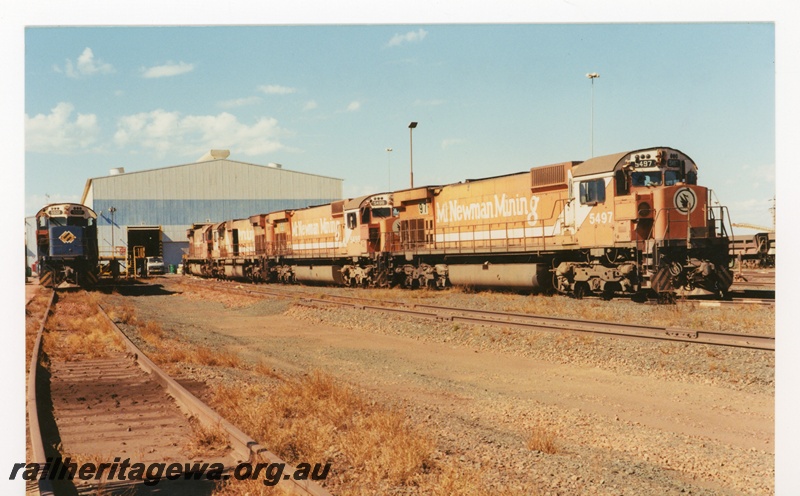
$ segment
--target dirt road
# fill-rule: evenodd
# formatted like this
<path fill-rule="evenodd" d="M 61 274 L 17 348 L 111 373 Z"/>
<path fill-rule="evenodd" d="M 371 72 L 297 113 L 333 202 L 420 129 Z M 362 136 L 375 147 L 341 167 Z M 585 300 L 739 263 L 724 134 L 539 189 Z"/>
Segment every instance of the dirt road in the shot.
<path fill-rule="evenodd" d="M 456 329 L 401 319 L 387 324 L 385 316 L 359 315 L 294 306 L 282 301 L 244 301 L 240 298 L 190 294 L 171 278 L 160 278 L 161 294 L 124 298 L 134 304 L 140 318 L 155 320 L 183 339 L 239 353 L 245 360 L 262 361 L 285 373 L 302 373 L 318 368 L 350 384 L 380 402 L 402 408 L 411 421 L 435 432 L 440 457 L 454 457 L 466 467 L 476 468 L 513 487 L 539 494 L 663 494 L 687 492 L 695 494 L 766 494 L 774 492 L 774 383 L 743 387 L 718 380 L 719 369 L 734 369 L 740 361 L 748 367 L 775 367 L 768 352 L 735 352 L 720 358 L 715 350 L 707 352 L 710 365 L 688 365 L 677 374 L 665 369 L 661 358 L 676 354 L 675 348 L 657 344 L 533 335 L 519 336 L 535 351 L 534 356 L 485 345 L 495 339 L 480 328 Z M 530 450 L 527 443 L 532 434 L 544 430 L 554 435 L 558 449 L 554 455 Z M 619 372 L 626 363 L 635 359 L 653 364 L 652 373 Z M 566 350 L 588 348 L 598 353 L 598 360 L 572 360 Z M 448 333 L 476 335 L 475 340 L 451 339 Z M 608 352 L 622 365 L 606 366 Z M 199 379 L 210 371 L 195 371 Z M 742 372 L 741 381 L 754 381 Z"/>

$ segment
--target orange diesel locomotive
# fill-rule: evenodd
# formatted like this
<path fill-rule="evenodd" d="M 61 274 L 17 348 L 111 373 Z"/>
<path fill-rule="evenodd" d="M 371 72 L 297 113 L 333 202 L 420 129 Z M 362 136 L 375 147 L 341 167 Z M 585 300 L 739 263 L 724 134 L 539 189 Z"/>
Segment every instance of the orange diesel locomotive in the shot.
<path fill-rule="evenodd" d="M 189 230 L 190 252 L 186 261 L 189 273 L 265 281 L 280 280 L 371 286 L 401 285 L 406 287 L 458 285 L 536 291 L 554 289 L 574 296 L 655 293 L 664 297 L 698 289 L 724 297 L 731 283 L 727 208 L 711 205 L 708 188 L 697 185 L 697 166 L 689 157 L 674 148 L 658 147 L 593 158 L 584 162 L 567 162 L 534 168 L 526 172 L 439 186 L 428 186 L 368 196 L 315 207 L 253 216 L 249 220 L 225 222 L 222 228 L 199 223 Z M 254 241 L 244 257 L 242 249 L 215 250 L 215 229 L 236 229 L 240 233 L 224 239 Z"/>

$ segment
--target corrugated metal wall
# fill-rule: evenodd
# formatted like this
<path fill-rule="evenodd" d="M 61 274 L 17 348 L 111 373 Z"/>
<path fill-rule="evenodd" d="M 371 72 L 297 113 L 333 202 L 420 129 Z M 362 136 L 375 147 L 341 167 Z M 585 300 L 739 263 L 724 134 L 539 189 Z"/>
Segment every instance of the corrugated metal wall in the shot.
<path fill-rule="evenodd" d="M 192 223 L 209 221 L 216 222 L 284 209 L 298 208 L 332 202 L 342 198 L 342 179 L 333 178 L 227 160 L 216 160 L 153 170 L 94 178 L 84 200 L 98 215 L 99 238 L 101 253 L 111 249 L 111 216 L 109 209 L 114 206 L 114 245 L 127 247 L 127 226 L 160 226 L 163 233 L 165 263 L 176 264 L 180 262 L 180 251 L 187 246 L 186 231 Z"/>

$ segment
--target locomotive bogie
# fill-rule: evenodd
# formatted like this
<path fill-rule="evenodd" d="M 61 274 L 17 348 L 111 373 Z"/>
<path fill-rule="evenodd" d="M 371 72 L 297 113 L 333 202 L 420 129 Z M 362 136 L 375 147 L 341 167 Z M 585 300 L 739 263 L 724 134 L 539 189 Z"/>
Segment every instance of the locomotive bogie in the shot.
<path fill-rule="evenodd" d="M 560 292 L 569 293 L 581 297 L 591 293 L 603 295 L 607 300 L 617 293 L 633 294 L 639 290 L 639 281 L 635 264 L 630 262 L 624 262 L 610 265 L 595 261 L 591 262 L 562 262 L 556 267 L 555 272 L 556 287 Z"/>
<path fill-rule="evenodd" d="M 421 262 L 415 265 L 411 264 L 401 264 L 396 271 L 397 277 L 396 279 L 401 286 L 407 288 L 425 288 L 429 287 L 444 288 L 449 284 L 448 271 L 449 266 L 445 264 L 437 264 L 433 265 Z"/>

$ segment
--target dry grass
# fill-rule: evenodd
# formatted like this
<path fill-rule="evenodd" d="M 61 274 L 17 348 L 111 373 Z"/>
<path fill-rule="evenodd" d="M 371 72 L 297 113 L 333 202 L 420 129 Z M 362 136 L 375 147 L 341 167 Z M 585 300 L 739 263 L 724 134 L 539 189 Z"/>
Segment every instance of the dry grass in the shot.
<path fill-rule="evenodd" d="M 51 358 L 67 361 L 71 361 L 78 356 L 92 358 L 107 357 L 113 352 L 124 352 L 124 347 L 120 338 L 113 332 L 105 318 L 101 315 L 96 306 L 96 299 L 91 295 L 85 293 L 63 294 L 56 307 L 56 312 L 48 321 L 46 325 L 48 335 L 43 344 L 45 353 Z"/>
<path fill-rule="evenodd" d="M 125 302 L 124 304 L 116 306 L 107 310 L 107 314 L 112 321 L 130 325 L 134 325 L 137 323 L 134 305 Z"/>
<path fill-rule="evenodd" d="M 187 455 L 191 460 L 199 457 L 205 458 L 222 454 L 225 450 L 229 448 L 229 440 L 225 431 L 220 425 L 208 426 L 202 423 L 195 417 L 190 417 L 189 421 L 192 426 L 192 435 L 188 440 L 184 448 Z"/>
<path fill-rule="evenodd" d="M 156 350 L 149 355 L 152 360 L 169 368 L 174 365 L 180 363 L 213 366 L 223 366 L 235 368 L 241 367 L 242 363 L 240 358 L 236 353 L 220 350 L 216 350 L 203 346 L 194 346 L 169 336 L 159 323 L 152 321 L 146 321 L 136 326 L 142 339 Z"/>
<path fill-rule="evenodd" d="M 221 365 L 250 370 L 253 375 L 269 379 L 243 385 L 209 384 L 210 396 L 209 404 L 220 414 L 288 462 L 332 463 L 325 485 L 339 496 L 355 496 L 394 493 L 430 494 L 434 496 L 499 495 L 517 496 L 525 493 L 492 486 L 493 474 L 464 467 L 453 457 L 434 459 L 435 434 L 411 425 L 405 412 L 382 406 L 366 399 L 326 374 L 316 371 L 299 378 L 287 378 L 262 362 L 245 368 L 236 353 L 218 352 L 206 347 L 196 347 L 172 337 L 172 333 L 151 322 L 137 324 L 141 336 L 156 350 L 150 358 L 166 368 L 177 370 L 180 364 Z M 280 488 L 264 486 L 263 481 L 237 481 L 229 480 L 214 491 L 215 496 L 226 496 L 238 494 L 267 495 L 284 494 Z M 214 434 L 199 429 L 190 449 L 213 444 Z"/>
<path fill-rule="evenodd" d="M 541 426 L 534 426 L 530 432 L 526 444 L 528 448 L 533 451 L 537 451 L 548 454 L 556 454 L 558 451 L 558 447 L 556 441 L 556 434 L 551 430 Z"/>
<path fill-rule="evenodd" d="M 137 328 L 142 338 L 150 344 L 157 345 L 166 337 L 163 328 L 157 322 L 149 321 L 137 327 Z"/>
<path fill-rule="evenodd" d="M 276 370 L 268 365 L 264 361 L 260 361 L 252 368 L 253 372 L 261 376 L 276 379 L 282 381 L 286 379 L 285 377 Z"/>
<path fill-rule="evenodd" d="M 49 302 L 49 297 L 40 290 L 35 295 L 26 306 L 25 310 L 26 314 L 26 357 L 29 359 L 26 362 L 26 368 L 29 364 L 29 361 L 33 348 L 34 343 L 45 311 Z"/>
<path fill-rule="evenodd" d="M 292 494 L 297 494 L 292 492 L 287 492 L 281 485 L 271 486 L 265 485 L 262 479 L 251 479 L 239 481 L 232 478 L 218 485 L 213 492 L 211 496 L 280 496 Z"/>
<path fill-rule="evenodd" d="M 241 360 L 238 354 L 227 351 L 216 351 L 206 347 L 196 347 L 192 356 L 192 362 L 200 365 L 217 366 L 224 366 L 234 368 L 239 368 L 241 365 Z"/>
<path fill-rule="evenodd" d="M 355 494 L 355 485 L 372 493 L 384 485 L 407 486 L 415 482 L 418 475 L 427 471 L 430 465 L 434 444 L 429 436 L 410 425 L 402 413 L 386 409 L 366 401 L 352 390 L 337 383 L 331 376 L 315 371 L 305 377 L 287 380 L 270 389 L 254 385 L 243 387 L 214 386 L 211 403 L 216 410 L 289 462 L 306 461 L 313 463 L 335 462 L 332 471 L 346 487 L 339 494 Z"/>
<path fill-rule="evenodd" d="M 155 351 L 149 354 L 149 358 L 160 365 L 166 368 L 168 372 L 172 373 L 177 370 L 176 365 L 180 363 L 191 363 L 191 354 L 185 345 L 170 340 L 162 342 Z"/>
<path fill-rule="evenodd" d="M 433 434 L 411 425 L 403 411 L 386 408 L 364 399 L 351 389 L 340 384 L 327 374 L 316 371 L 301 378 L 284 380 L 272 387 L 251 385 L 240 387 L 217 385 L 213 387 L 211 405 L 221 414 L 288 462 L 332 463 L 327 485 L 337 494 L 344 496 L 362 496 L 394 492 L 440 496 L 456 496 L 523 495 L 520 491 L 490 487 L 486 482 L 493 474 L 459 466 L 452 456 L 440 461 L 434 460 L 435 443 Z M 255 490 L 255 485 L 237 483 L 223 488 L 214 495 L 234 494 L 234 486 L 246 491 Z M 274 494 L 270 492 L 253 492 L 249 494 Z"/>
<path fill-rule="evenodd" d="M 353 426 L 342 435 L 342 453 L 353 465 L 353 469 L 358 475 L 358 480 L 373 486 L 385 482 L 391 485 L 406 485 L 421 470 L 427 469 L 430 462 L 430 456 L 434 446 L 432 440 L 424 434 L 409 427 L 405 415 L 397 411 L 378 410 L 368 415 L 360 415 L 354 419 Z"/>

